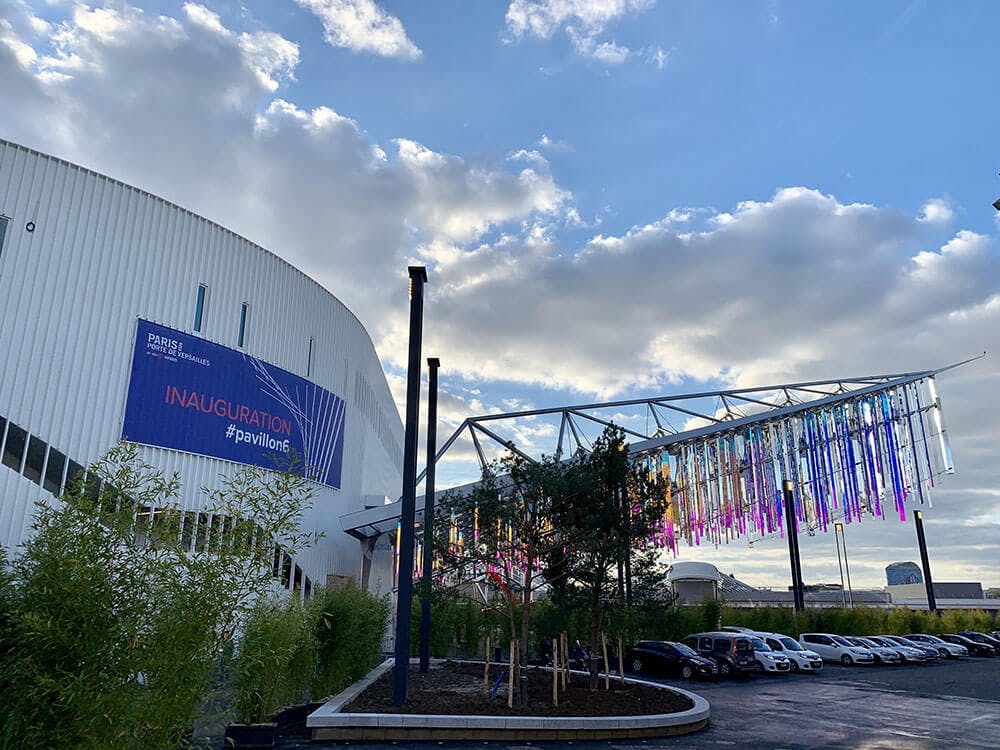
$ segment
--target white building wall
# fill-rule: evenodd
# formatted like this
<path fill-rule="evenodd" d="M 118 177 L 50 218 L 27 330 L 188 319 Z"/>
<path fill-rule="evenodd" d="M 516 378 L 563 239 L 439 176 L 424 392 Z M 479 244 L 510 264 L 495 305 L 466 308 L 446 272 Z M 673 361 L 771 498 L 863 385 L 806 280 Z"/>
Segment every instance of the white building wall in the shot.
<path fill-rule="evenodd" d="M 347 405 L 341 490 L 320 486 L 307 527 L 326 532 L 326 539 L 296 560 L 316 583 L 324 583 L 327 574 L 356 576 L 360 568 L 359 544 L 340 530 L 339 515 L 363 508 L 366 498 L 400 495 L 403 428 L 374 347 L 364 327 L 341 302 L 310 278 L 270 252 L 205 219 L 133 187 L 66 162 L 0 140 L 0 214 L 9 220 L 0 258 L 0 413 L 83 465 L 97 459 L 120 438 L 137 317 L 192 333 L 198 285 L 208 285 L 201 336 L 235 349 L 242 302 L 250 305 L 244 352 L 306 378 L 310 336 L 314 341 L 312 381 L 342 397 Z M 183 503 L 188 510 L 204 508 L 200 487 L 213 487 L 237 468 L 230 462 L 155 448 L 144 448 L 144 459 L 166 471 L 180 471 L 184 484 Z M 24 539 L 34 502 L 45 495 L 40 486 L 0 465 L 0 542 L 11 551 Z M 383 422 L 382 440 L 376 432 L 376 418 Z"/>

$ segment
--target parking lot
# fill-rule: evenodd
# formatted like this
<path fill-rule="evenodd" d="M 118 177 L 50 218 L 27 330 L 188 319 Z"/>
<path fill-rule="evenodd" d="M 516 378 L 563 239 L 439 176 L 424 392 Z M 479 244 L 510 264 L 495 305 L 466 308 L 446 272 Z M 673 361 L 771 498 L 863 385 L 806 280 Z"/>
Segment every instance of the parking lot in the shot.
<path fill-rule="evenodd" d="M 1000 658 L 970 658 L 925 665 L 873 667 L 845 667 L 828 663 L 820 674 L 761 675 L 743 679 L 697 682 L 648 679 L 689 689 L 711 701 L 711 725 L 696 734 L 657 740 L 585 743 L 445 743 L 454 750 L 526 750 L 530 746 L 578 750 L 650 750 L 654 748 L 755 748 L 773 750 L 802 750 L 821 747 L 837 750 L 929 750 L 949 747 L 957 750 L 996 749 L 1000 735 Z M 365 750 L 425 750 L 443 743 L 363 743 Z M 283 743 L 282 750 L 297 750 L 344 747 L 333 743 L 310 743 L 306 740 Z"/>
<path fill-rule="evenodd" d="M 859 750 L 954 748 L 996 748 L 1000 734 L 1000 658 L 971 658 L 926 665 L 883 667 L 845 667 L 827 664 L 819 675 L 796 674 L 760 676 L 744 680 L 690 683 L 682 685 L 706 697 L 712 705 L 710 726 L 705 730 L 677 741 L 651 741 L 642 745 L 606 743 L 615 748 L 625 748 L 675 745 L 686 748 L 839 748 Z"/>

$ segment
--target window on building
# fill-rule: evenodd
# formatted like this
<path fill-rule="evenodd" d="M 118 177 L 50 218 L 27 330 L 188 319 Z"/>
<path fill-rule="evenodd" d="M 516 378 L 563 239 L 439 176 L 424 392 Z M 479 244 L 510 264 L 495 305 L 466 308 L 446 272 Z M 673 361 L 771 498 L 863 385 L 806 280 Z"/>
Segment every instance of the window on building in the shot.
<path fill-rule="evenodd" d="M 243 348 L 245 344 L 247 330 L 249 311 L 249 304 L 244 301 L 241 305 L 240 321 L 239 324 L 238 342 L 237 344 L 239 348 Z"/>
<path fill-rule="evenodd" d="M 68 465 L 66 476 L 65 486 L 68 486 L 80 480 L 84 472 L 84 467 L 70 459 Z"/>
<path fill-rule="evenodd" d="M 43 485 L 44 489 L 54 494 L 59 494 L 62 484 L 63 475 L 66 463 L 66 456 L 54 448 L 50 447 Z"/>
<path fill-rule="evenodd" d="M 196 305 L 193 328 L 194 332 L 202 332 L 207 293 L 207 286 L 204 284 L 199 284 L 197 292 Z"/>
<path fill-rule="evenodd" d="M 307 378 L 312 376 L 314 352 L 314 337 L 310 337 L 308 341 L 307 368 Z"/>
<path fill-rule="evenodd" d="M 23 458 L 27 441 L 27 432 L 23 429 L 13 423 L 8 423 L 6 439 L 3 449 L 2 463 L 15 471 L 20 472 Z"/>
<path fill-rule="evenodd" d="M 0 258 L 2 258 L 3 253 L 4 243 L 8 220 L 0 215 Z"/>
<path fill-rule="evenodd" d="M 28 443 L 27 454 L 25 458 L 23 475 L 31 481 L 41 484 L 42 474 L 44 467 L 44 463 L 47 444 L 35 436 L 31 436 Z"/>

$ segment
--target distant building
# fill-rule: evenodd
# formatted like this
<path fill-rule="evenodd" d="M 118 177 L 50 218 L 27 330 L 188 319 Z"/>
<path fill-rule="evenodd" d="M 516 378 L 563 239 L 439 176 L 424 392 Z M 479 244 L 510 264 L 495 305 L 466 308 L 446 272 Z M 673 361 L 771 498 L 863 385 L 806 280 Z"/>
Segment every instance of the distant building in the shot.
<path fill-rule="evenodd" d="M 888 587 L 907 584 L 923 584 L 923 579 L 922 572 L 919 566 L 913 562 L 894 562 L 885 568 Z"/>

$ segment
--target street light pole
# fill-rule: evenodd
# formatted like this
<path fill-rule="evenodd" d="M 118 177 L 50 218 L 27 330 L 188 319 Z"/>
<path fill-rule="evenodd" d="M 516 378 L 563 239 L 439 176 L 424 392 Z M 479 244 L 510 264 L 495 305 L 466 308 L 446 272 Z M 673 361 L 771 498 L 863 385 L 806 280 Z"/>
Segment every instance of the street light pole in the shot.
<path fill-rule="evenodd" d="M 937 612 L 936 601 L 931 574 L 922 518 L 922 513 L 919 509 L 914 512 L 914 519 L 916 528 L 926 590 L 928 609 L 931 612 Z"/>
<path fill-rule="evenodd" d="M 783 480 L 784 511 L 786 531 L 789 549 L 793 594 L 793 606 L 796 613 L 804 610 L 804 596 L 797 531 L 795 522 L 793 484 L 792 480 Z"/>
<path fill-rule="evenodd" d="M 434 536 L 433 529 L 435 506 L 436 427 L 437 419 L 437 385 L 440 362 L 439 358 L 427 358 L 429 372 L 427 440 L 425 486 L 425 497 L 423 518 L 424 530 L 423 548 L 420 635 L 419 647 L 420 673 L 427 673 L 429 669 L 431 625 L 431 596 Z"/>
<path fill-rule="evenodd" d="M 410 614 L 412 602 L 416 474 L 420 385 L 423 303 L 423 288 L 427 281 L 426 268 L 412 265 L 409 269 L 410 317 L 406 412 L 400 527 L 395 643 L 394 655 L 393 700 L 395 706 L 400 707 L 406 703 L 410 645 Z"/>

